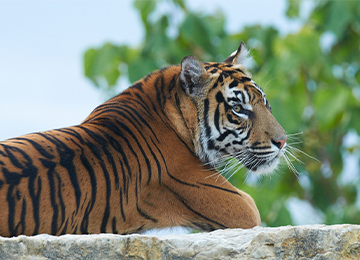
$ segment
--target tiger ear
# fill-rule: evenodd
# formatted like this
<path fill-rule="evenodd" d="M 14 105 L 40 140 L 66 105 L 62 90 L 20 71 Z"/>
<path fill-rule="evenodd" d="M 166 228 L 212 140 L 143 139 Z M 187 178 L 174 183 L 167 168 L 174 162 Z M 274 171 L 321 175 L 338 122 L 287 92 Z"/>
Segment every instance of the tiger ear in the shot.
<path fill-rule="evenodd" d="M 181 62 L 181 66 L 180 79 L 182 87 L 187 94 L 193 95 L 198 93 L 201 88 L 201 83 L 204 76 L 206 72 L 201 63 L 195 56 L 187 56 L 183 58 Z"/>
<path fill-rule="evenodd" d="M 224 63 L 229 63 L 233 65 L 238 64 L 244 64 L 248 56 L 249 52 L 247 49 L 245 44 L 244 43 L 242 41 L 238 49 L 234 52 L 227 58 L 224 61 Z"/>

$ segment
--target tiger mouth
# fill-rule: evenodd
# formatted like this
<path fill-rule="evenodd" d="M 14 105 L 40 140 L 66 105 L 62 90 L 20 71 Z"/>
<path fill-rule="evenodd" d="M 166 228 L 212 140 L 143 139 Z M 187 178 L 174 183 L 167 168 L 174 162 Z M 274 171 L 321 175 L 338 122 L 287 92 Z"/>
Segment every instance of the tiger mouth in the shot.
<path fill-rule="evenodd" d="M 257 160 L 251 160 L 242 162 L 243 165 L 251 172 L 257 174 L 269 174 L 274 171 L 277 167 L 280 161 L 282 155 L 281 151 L 274 156 L 269 157 L 265 158 L 257 158 Z"/>

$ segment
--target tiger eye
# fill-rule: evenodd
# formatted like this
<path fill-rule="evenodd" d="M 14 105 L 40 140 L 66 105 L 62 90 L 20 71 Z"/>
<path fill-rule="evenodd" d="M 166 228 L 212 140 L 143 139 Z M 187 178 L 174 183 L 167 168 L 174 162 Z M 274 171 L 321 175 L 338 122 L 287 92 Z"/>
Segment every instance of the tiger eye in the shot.
<path fill-rule="evenodd" d="M 239 105 L 235 105 L 234 107 L 233 105 L 233 110 L 238 113 L 241 111 L 241 107 Z"/>

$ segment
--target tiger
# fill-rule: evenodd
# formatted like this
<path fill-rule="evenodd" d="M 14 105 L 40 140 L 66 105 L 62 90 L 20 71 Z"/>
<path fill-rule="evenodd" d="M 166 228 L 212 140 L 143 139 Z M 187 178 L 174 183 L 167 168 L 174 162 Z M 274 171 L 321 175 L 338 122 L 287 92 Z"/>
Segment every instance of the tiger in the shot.
<path fill-rule="evenodd" d="M 222 62 L 201 62 L 193 55 L 184 57 L 179 65 L 174 65 L 152 72 L 116 96 L 95 108 L 83 122 L 75 126 L 28 134 L 0 142 L 0 235 L 7 237 L 17 236 L 21 234 L 30 236 L 45 233 L 50 235 L 111 233 L 116 234 L 142 233 L 148 230 L 179 226 L 207 232 L 218 229 L 237 228 L 246 229 L 261 225 L 261 218 L 255 202 L 250 195 L 234 187 L 216 168 L 230 158 L 235 158 L 253 174 L 266 174 L 272 172 L 277 166 L 286 146 L 287 135 L 272 114 L 270 105 L 262 88 L 253 81 L 243 65 L 249 53 L 243 41 L 237 50 Z"/>

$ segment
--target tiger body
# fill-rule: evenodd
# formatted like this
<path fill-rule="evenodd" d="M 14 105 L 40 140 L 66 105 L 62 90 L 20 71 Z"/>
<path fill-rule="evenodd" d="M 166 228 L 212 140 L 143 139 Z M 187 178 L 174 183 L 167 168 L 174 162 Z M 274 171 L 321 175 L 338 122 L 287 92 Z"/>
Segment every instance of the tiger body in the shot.
<path fill-rule="evenodd" d="M 253 199 L 247 194 L 235 188 L 221 176 L 210 177 L 217 172 L 212 168 L 222 156 L 238 154 L 247 147 L 254 151 L 258 148 L 258 155 L 243 163 L 252 171 L 262 173 L 273 169 L 281 155 L 286 139 L 285 133 L 270 112 L 270 108 L 261 89 L 250 78 L 238 60 L 245 47 L 243 45 L 223 63 L 201 63 L 192 56 L 185 57 L 181 65 L 168 67 L 150 74 L 120 94 L 96 108 L 81 125 L 31 134 L 0 142 L 0 236 L 33 235 L 43 233 L 56 235 L 67 234 L 112 233 L 125 234 L 144 231 L 148 229 L 181 226 L 207 231 L 222 228 L 251 228 L 261 223 L 259 213 Z M 241 98 L 243 102 L 239 110 L 236 104 Z M 258 159 L 270 155 L 270 160 Z"/>

